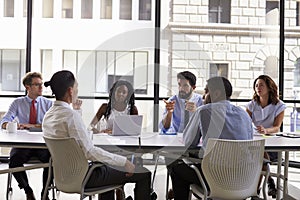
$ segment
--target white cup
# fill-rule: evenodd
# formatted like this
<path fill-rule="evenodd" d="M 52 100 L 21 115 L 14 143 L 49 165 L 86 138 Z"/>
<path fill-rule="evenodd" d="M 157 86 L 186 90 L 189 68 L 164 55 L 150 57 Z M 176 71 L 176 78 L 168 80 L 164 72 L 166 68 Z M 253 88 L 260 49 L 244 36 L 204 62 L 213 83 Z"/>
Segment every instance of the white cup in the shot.
<path fill-rule="evenodd" d="M 7 132 L 10 133 L 16 133 L 17 131 L 17 122 L 8 122 L 6 126 Z"/>

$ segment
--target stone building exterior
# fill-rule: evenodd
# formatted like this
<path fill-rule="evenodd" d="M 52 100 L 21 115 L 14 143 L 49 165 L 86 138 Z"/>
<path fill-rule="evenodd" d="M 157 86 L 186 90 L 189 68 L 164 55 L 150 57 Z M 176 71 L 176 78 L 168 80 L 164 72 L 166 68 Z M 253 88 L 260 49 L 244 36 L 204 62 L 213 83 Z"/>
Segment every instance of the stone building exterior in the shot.
<path fill-rule="evenodd" d="M 235 92 L 233 98 L 251 98 L 253 93 L 252 89 L 253 81 L 259 74 L 269 74 L 274 80 L 278 81 L 279 57 L 279 1 L 253 0 L 171 0 L 169 4 L 170 6 L 170 20 L 167 27 L 165 27 L 165 31 L 170 33 L 169 50 L 170 53 L 169 64 L 171 68 L 170 72 L 176 72 L 188 69 L 197 73 L 199 86 L 204 88 L 205 80 L 212 76 L 221 75 L 226 77 L 232 82 Z M 284 87 L 285 91 L 284 96 L 285 99 L 294 99 L 294 94 L 298 92 L 300 84 L 299 80 L 300 74 L 299 65 L 300 51 L 299 46 L 300 42 L 299 11 L 299 1 L 291 0 L 285 1 L 285 34 L 284 57 Z M 169 82 L 171 88 L 177 87 Z M 173 73 L 173 77 L 177 74 Z"/>

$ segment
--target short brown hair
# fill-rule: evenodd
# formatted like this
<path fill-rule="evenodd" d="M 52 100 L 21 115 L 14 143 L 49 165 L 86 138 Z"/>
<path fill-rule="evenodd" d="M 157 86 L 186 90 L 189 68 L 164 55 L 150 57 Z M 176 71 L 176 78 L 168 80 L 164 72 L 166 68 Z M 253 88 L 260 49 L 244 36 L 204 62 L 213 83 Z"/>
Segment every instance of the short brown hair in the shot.
<path fill-rule="evenodd" d="M 32 83 L 32 79 L 34 78 L 38 78 L 42 79 L 42 77 L 41 73 L 37 72 L 28 72 L 23 78 L 22 82 L 25 88 L 26 85 L 31 85 Z"/>

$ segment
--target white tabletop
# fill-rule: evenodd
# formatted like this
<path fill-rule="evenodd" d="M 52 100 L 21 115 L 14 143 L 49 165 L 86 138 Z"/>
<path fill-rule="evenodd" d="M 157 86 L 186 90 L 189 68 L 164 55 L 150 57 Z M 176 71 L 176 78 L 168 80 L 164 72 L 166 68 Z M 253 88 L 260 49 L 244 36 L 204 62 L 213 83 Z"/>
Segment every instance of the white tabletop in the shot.
<path fill-rule="evenodd" d="M 130 147 L 139 148 L 137 147 L 146 148 L 162 148 L 166 147 L 175 148 L 184 148 L 182 140 L 182 134 L 174 135 L 159 135 L 156 131 L 151 133 L 142 133 L 140 138 L 132 136 L 111 136 L 104 134 L 93 134 L 93 141 L 96 146 L 117 146 Z M 43 139 L 43 132 L 31 132 L 24 130 L 18 130 L 17 133 L 8 133 L 4 129 L 0 133 L 0 146 L 19 147 L 24 147 L 45 148 L 45 143 Z M 296 150 L 294 151 L 300 150 L 300 138 L 291 138 L 276 136 L 254 136 L 254 139 L 266 139 L 266 143 L 265 146 L 267 150 Z"/>

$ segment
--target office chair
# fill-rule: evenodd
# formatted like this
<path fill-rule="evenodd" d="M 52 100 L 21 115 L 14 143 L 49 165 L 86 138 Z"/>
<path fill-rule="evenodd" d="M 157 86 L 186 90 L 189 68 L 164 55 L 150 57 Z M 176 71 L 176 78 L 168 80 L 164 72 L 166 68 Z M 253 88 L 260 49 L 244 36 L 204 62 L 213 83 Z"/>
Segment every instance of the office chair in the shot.
<path fill-rule="evenodd" d="M 268 199 L 265 190 L 269 173 L 269 167 L 267 171 L 262 173 L 263 157 L 265 140 L 229 140 L 209 138 L 204 157 L 201 162 L 202 175 L 199 170 L 194 164 L 194 163 L 187 159 L 183 159 L 185 163 L 189 165 L 196 173 L 202 186 L 195 184 L 191 184 L 190 199 L 192 193 L 204 199 L 213 198 L 232 199 L 245 199 L 250 197 L 257 198 L 257 190 L 261 173 L 265 176 L 263 184 L 263 195 L 264 199 Z M 207 180 L 208 187 L 206 184 L 204 180 Z"/>
<path fill-rule="evenodd" d="M 54 177 L 54 182 L 57 189 L 62 192 L 69 193 L 76 193 L 80 194 L 80 200 L 89 195 L 90 200 L 92 199 L 92 195 L 104 193 L 118 188 L 122 188 L 123 184 L 117 185 L 113 185 L 103 186 L 95 188 L 87 188 L 85 187 L 94 169 L 98 167 L 102 166 L 102 164 L 94 164 L 90 166 L 89 163 L 81 149 L 74 138 L 52 138 L 44 136 L 44 139 L 49 150 L 51 155 L 50 162 L 48 181 L 47 182 L 45 191 L 47 191 L 49 189 L 49 185 L 52 175 L 52 170 Z M 45 192 L 43 198 L 46 199 L 46 192 Z M 100 195 L 97 196 L 100 198 Z M 53 170 L 50 169 L 53 168 Z"/>

